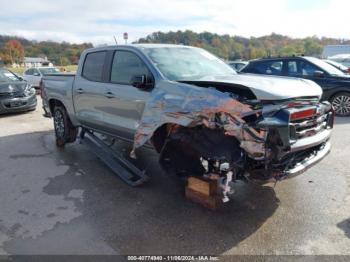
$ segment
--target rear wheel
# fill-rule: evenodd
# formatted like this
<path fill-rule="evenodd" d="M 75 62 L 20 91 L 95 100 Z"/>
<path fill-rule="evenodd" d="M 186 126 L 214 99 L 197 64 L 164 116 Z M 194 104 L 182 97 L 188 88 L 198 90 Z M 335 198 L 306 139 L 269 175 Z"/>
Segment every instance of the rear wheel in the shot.
<path fill-rule="evenodd" d="M 346 92 L 342 92 L 337 94 L 331 99 L 331 103 L 337 116 L 350 116 L 350 93 Z"/>
<path fill-rule="evenodd" d="M 65 109 L 63 106 L 56 106 L 54 109 L 53 116 L 55 133 L 56 137 L 56 144 L 58 147 L 62 147 L 67 143 L 71 143 L 75 141 L 77 136 L 78 128 L 74 127 L 71 122 Z"/>

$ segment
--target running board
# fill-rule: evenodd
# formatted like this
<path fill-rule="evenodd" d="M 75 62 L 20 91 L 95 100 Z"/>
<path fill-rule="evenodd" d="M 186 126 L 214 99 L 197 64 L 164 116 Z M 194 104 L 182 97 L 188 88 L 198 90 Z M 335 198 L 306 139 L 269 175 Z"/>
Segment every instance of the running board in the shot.
<path fill-rule="evenodd" d="M 99 138 L 92 133 L 92 132 L 82 128 L 80 135 L 80 141 L 88 146 L 96 155 L 99 158 L 117 175 L 125 182 L 129 185 L 134 187 L 142 185 L 142 184 L 150 179 L 145 173 L 145 171 L 142 171 L 124 157 L 119 153 L 113 150 L 109 147 Z"/>

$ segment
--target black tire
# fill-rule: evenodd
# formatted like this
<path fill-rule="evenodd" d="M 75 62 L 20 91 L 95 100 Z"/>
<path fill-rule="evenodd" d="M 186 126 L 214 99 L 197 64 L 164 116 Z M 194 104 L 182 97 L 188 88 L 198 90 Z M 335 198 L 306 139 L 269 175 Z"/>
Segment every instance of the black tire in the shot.
<path fill-rule="evenodd" d="M 335 94 L 330 101 L 335 112 L 336 116 L 347 117 L 345 116 L 350 116 L 350 93 L 348 92 L 342 92 Z"/>
<path fill-rule="evenodd" d="M 59 147 L 63 147 L 67 143 L 71 143 L 75 141 L 77 136 L 78 130 L 79 129 L 73 126 L 65 109 L 63 106 L 55 106 L 53 114 L 54 126 L 56 138 L 56 145 Z"/>

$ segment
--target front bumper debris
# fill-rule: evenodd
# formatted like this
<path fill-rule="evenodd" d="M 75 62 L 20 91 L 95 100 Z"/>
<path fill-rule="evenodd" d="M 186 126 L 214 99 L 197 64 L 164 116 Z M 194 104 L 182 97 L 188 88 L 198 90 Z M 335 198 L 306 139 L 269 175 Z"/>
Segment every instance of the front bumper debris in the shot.
<path fill-rule="evenodd" d="M 319 150 L 314 153 L 316 154 L 311 154 L 309 157 L 298 163 L 291 169 L 285 171 L 285 176 L 284 174 L 283 179 L 288 178 L 290 178 L 300 174 L 304 172 L 311 167 L 316 164 L 320 161 L 325 157 L 327 156 L 331 149 L 331 144 L 328 140 Z"/>

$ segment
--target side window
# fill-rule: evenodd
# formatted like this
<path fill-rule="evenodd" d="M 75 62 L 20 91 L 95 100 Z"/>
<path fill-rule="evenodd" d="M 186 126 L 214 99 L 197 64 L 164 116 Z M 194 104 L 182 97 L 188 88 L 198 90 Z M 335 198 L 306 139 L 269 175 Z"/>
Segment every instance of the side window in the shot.
<path fill-rule="evenodd" d="M 40 73 L 38 69 L 33 69 L 33 75 L 38 76 L 40 76 Z"/>
<path fill-rule="evenodd" d="M 101 52 L 96 52 L 87 54 L 84 64 L 83 69 L 82 75 L 87 79 L 93 81 L 102 81 L 103 68 L 105 59 L 106 53 L 105 51 Z"/>
<path fill-rule="evenodd" d="M 302 75 L 305 76 L 310 76 L 314 75 L 315 70 L 316 71 L 320 71 L 317 67 L 310 63 L 306 61 L 300 61 L 299 66 L 300 67 L 299 69 Z"/>
<path fill-rule="evenodd" d="M 277 61 L 270 63 L 267 68 L 266 71 L 267 74 L 277 75 L 281 75 L 282 74 L 283 62 L 281 61 Z"/>
<path fill-rule="evenodd" d="M 298 71 L 297 61 L 288 61 L 288 65 L 287 69 L 288 71 L 288 75 L 293 76 L 301 74 Z"/>
<path fill-rule="evenodd" d="M 265 61 L 267 62 L 262 62 L 258 63 L 255 67 L 255 71 L 254 73 L 264 74 L 275 75 L 282 75 L 283 66 L 283 62 L 281 61 Z"/>
<path fill-rule="evenodd" d="M 33 69 L 29 69 L 24 73 L 27 75 L 33 75 Z"/>
<path fill-rule="evenodd" d="M 135 54 L 131 52 L 127 51 L 116 51 L 114 55 L 112 67 L 111 72 L 111 82 L 123 84 L 130 84 L 133 76 L 138 75 L 148 75 L 149 71 L 143 61 Z"/>

